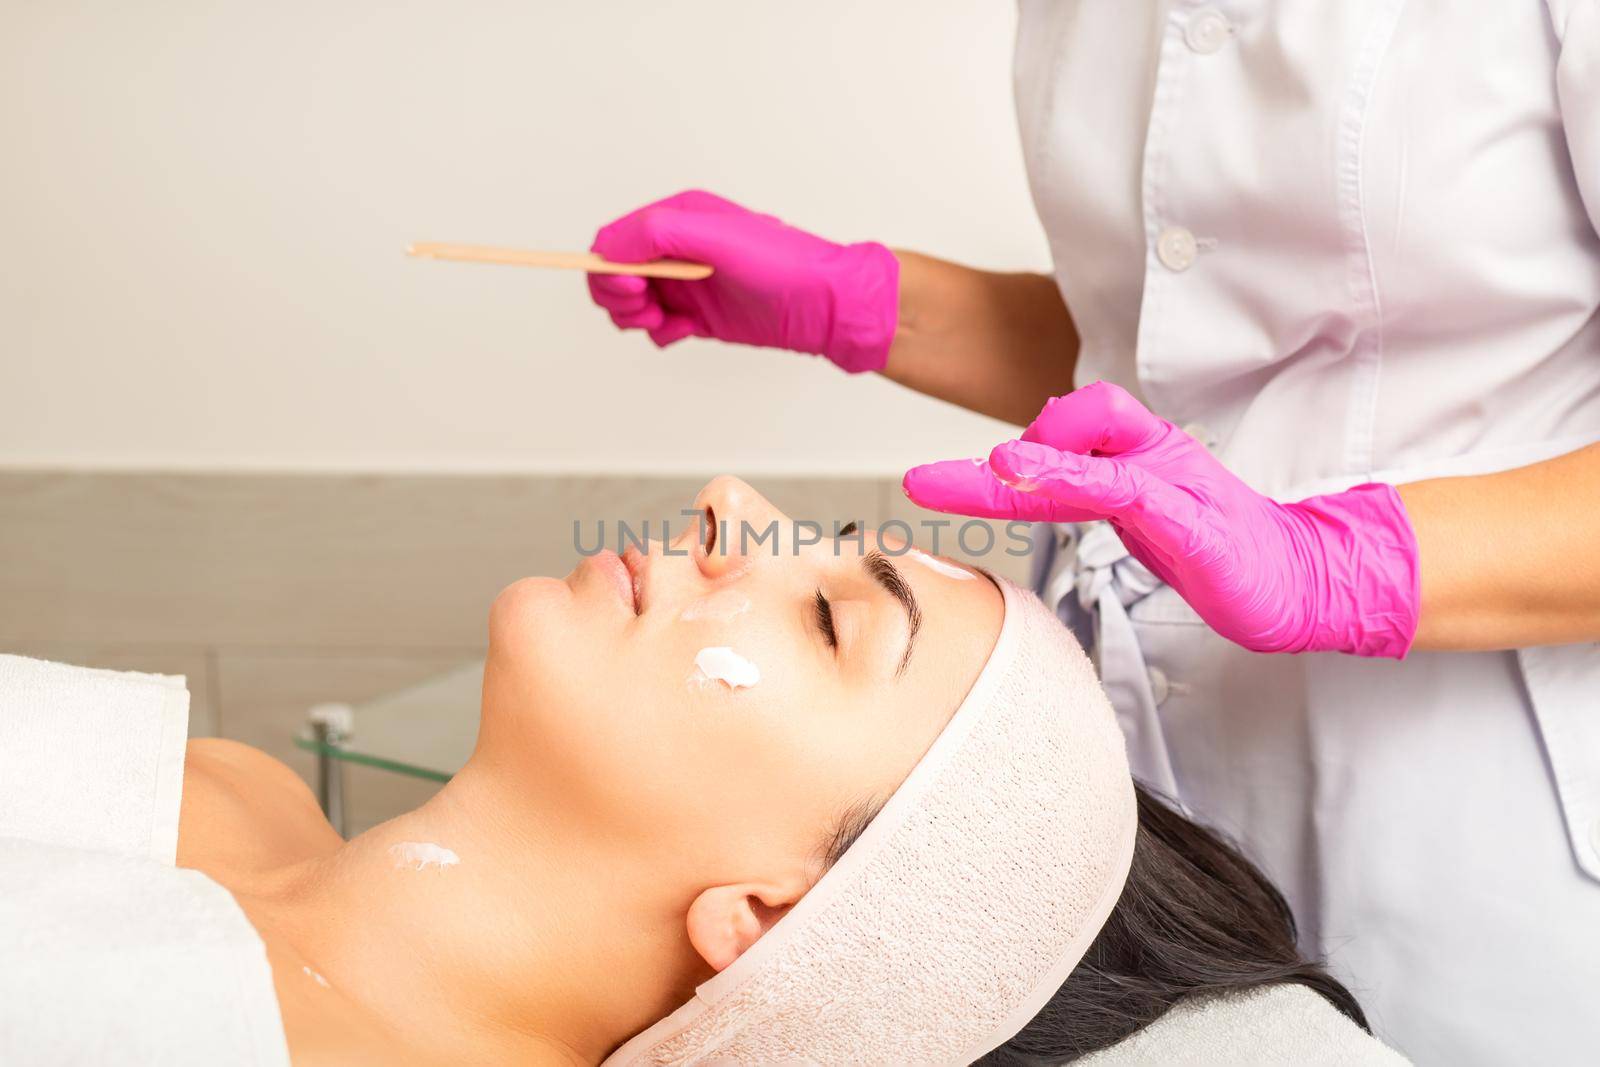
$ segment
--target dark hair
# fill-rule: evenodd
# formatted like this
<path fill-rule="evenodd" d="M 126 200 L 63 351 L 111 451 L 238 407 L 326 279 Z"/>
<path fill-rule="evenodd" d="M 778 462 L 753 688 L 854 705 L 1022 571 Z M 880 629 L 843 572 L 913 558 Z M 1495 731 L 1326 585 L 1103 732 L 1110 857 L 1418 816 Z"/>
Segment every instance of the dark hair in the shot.
<path fill-rule="evenodd" d="M 1371 1030 L 1355 997 L 1318 962 L 1304 957 L 1297 946 L 1294 918 L 1285 900 L 1263 873 L 1220 834 L 1185 817 L 1142 786 L 1136 786 L 1139 823 L 1128 881 L 1105 926 L 1057 993 L 1022 1031 L 978 1062 L 989 1067 L 1017 1067 L 1058 1064 L 1112 1045 L 1155 1021 L 1176 1003 L 1190 996 L 1238 991 L 1275 984 L 1298 984 L 1310 987 L 1365 1030 Z"/>
<path fill-rule="evenodd" d="M 1294 920 L 1286 901 L 1262 872 L 1222 835 L 1187 818 L 1144 787 L 1136 784 L 1138 827 L 1128 880 L 1107 922 L 1061 988 L 1024 1029 L 978 1062 L 986 1067 L 1037 1067 L 1062 1063 L 1112 1045 L 1147 1026 L 1184 998 L 1282 984 L 1306 985 L 1364 1029 L 1371 1030 L 1357 1001 L 1321 964 L 1300 954 Z M 878 805 L 862 802 L 849 808 L 828 840 L 824 855 L 829 866 L 841 856 L 875 817 Z"/>

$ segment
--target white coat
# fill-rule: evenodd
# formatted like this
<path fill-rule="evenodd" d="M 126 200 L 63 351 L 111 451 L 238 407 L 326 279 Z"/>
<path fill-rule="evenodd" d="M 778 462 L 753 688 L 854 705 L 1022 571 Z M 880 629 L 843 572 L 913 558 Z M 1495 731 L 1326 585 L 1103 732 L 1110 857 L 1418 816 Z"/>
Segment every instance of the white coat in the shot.
<path fill-rule="evenodd" d="M 1014 84 L 1026 163 L 1061 288 L 1082 338 L 1076 381 L 1113 380 L 1195 435 L 1257 490 L 1286 501 L 1371 480 L 1393 482 L 1503 470 L 1562 454 L 1600 439 L 1600 0 L 1021 0 Z M 1129 557 L 1104 523 L 1075 528 L 1043 527 L 1038 588 L 1093 645 L 1141 777 L 1237 838 L 1287 893 L 1308 947 L 1325 954 L 1371 1014 L 1378 1034 L 1422 1064 L 1600 1063 L 1600 644 L 1474 654 L 1414 653 L 1404 661 L 1250 654 L 1212 633 L 1176 595 Z"/>

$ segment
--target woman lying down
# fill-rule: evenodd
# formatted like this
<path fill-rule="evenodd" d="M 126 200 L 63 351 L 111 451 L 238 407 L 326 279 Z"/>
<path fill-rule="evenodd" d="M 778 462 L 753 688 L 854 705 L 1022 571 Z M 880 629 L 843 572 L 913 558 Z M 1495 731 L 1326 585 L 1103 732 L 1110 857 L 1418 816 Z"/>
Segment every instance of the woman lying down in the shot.
<path fill-rule="evenodd" d="M 822 544 L 795 552 L 717 544 L 717 529 L 788 521 L 741 481 L 716 479 L 696 499 L 714 521 L 644 555 L 588 557 L 566 580 L 532 578 L 509 586 L 492 605 L 479 741 L 469 764 L 427 804 L 346 842 L 337 836 L 300 780 L 264 753 L 220 739 L 189 741 L 185 760 L 146 758 L 183 733 L 152 718 L 142 739 L 66 754 L 51 748 L 73 728 L 36 729 L 40 683 L 17 698 L 26 671 L 78 672 L 9 657 L 0 663 L 5 750 L 28 746 L 28 766 L 1 782 L 0 872 L 0 1061 L 328 1064 L 1023 1064 L 1027 1063 L 1402 1063 L 1369 1035 L 1352 994 L 1296 950 L 1291 920 L 1279 895 L 1237 851 L 1133 785 L 1116 723 L 1083 652 L 1032 594 L 931 556 Z M 122 790 L 73 827 L 72 789 L 43 785 L 54 804 L 12 803 L 26 777 L 39 784 L 76 776 Z M 114 841 L 90 840 L 142 803 L 152 813 Z"/>

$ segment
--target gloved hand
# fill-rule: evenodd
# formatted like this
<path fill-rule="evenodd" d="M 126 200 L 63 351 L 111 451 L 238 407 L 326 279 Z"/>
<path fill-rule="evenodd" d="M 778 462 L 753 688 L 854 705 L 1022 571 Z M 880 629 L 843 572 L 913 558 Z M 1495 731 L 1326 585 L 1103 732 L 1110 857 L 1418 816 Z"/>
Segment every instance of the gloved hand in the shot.
<path fill-rule="evenodd" d="M 1051 401 L 1018 440 L 998 445 L 985 463 L 964 459 L 915 467 L 904 476 L 904 490 L 913 501 L 930 509 L 983 517 L 1059 522 L 1108 519 L 1133 556 L 1173 588 L 1218 632 L 1248 649 L 1264 652 L 1338 651 L 1367 656 L 1405 657 L 1415 634 L 1421 602 L 1417 541 L 1396 489 L 1386 484 L 1362 484 L 1346 491 L 1285 504 L 1262 496 L 1232 474 L 1195 439 L 1146 409 L 1121 387 L 1099 381 Z"/>
<path fill-rule="evenodd" d="M 824 356 L 850 373 L 882 369 L 898 322 L 899 263 L 881 243 L 835 244 L 706 192 L 690 191 L 650 204 L 603 227 L 590 249 L 618 263 L 673 258 L 708 264 L 715 269 L 711 277 L 693 282 L 614 275 L 589 275 L 590 294 L 619 327 L 646 329 L 654 343 L 662 348 L 688 336 L 712 337 L 730 342 L 771 347 Z"/>

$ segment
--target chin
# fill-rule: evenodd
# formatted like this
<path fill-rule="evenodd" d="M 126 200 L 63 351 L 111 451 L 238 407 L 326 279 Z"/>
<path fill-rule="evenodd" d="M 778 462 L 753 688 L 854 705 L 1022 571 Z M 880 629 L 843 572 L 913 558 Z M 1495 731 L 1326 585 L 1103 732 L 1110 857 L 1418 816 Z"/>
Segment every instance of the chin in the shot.
<path fill-rule="evenodd" d="M 544 577 L 529 577 L 506 586 L 494 599 L 489 612 L 489 635 L 483 694 L 484 727 L 488 725 L 492 708 L 519 712 L 538 703 L 536 687 L 550 676 L 543 661 L 550 657 L 572 615 L 571 592 L 563 580 Z"/>
<path fill-rule="evenodd" d="M 545 577 L 529 577 L 517 581 L 505 587 L 496 597 L 491 606 L 489 616 L 489 652 L 492 659 L 498 650 L 526 651 L 530 642 L 535 642 L 567 613 L 571 604 L 571 591 L 565 582 L 560 579 Z"/>

